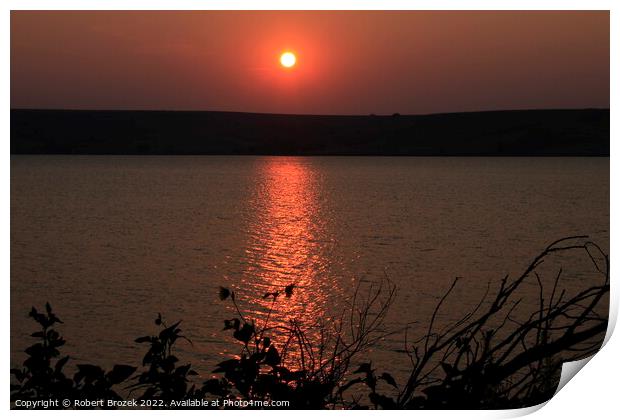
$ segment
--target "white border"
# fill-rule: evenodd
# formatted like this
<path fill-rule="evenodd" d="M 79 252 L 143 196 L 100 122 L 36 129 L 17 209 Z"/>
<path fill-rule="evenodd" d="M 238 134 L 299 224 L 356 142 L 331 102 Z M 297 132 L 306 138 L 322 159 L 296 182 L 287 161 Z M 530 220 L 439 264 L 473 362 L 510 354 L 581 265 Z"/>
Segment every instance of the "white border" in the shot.
<path fill-rule="evenodd" d="M 619 6 L 617 1 L 592 0 L 588 1 L 519 0 L 483 1 L 450 0 L 436 1 L 429 0 L 421 1 L 322 0 L 304 1 L 264 0 L 229 1 L 179 0 L 174 1 L 152 0 L 110 0 L 106 1 L 84 0 L 64 0 L 60 1 L 38 0 L 5 0 L 3 4 L 1 50 L 3 59 L 1 93 L 5 100 L 6 106 L 0 117 L 3 154 L 6 164 L 2 166 L 3 176 L 0 184 L 2 200 L 2 270 L 4 282 L 2 297 L 3 310 L 2 357 L 6 366 L 10 362 L 9 340 L 10 300 L 9 296 L 10 244 L 10 148 L 9 144 L 10 76 L 9 58 L 10 54 L 10 10 L 96 10 L 100 9 L 123 10 L 142 10 L 149 9 L 172 10 L 210 9 L 219 10 L 252 10 L 263 9 L 303 10 L 318 9 L 331 10 L 356 9 L 381 10 L 611 10 L 611 94 L 610 98 L 611 118 L 611 215 L 617 208 L 617 186 L 618 171 L 614 164 L 614 142 L 618 137 L 617 123 L 619 114 L 616 107 L 618 95 L 617 76 L 618 72 Z M 531 418 L 565 418 L 569 419 L 596 418 L 615 418 L 617 414 L 617 380 L 620 376 L 620 364 L 615 356 L 620 353 L 620 345 L 617 337 L 613 337 L 599 354 L 542 409 L 533 414 Z M 206 416 L 218 418 L 239 418 L 250 415 L 267 415 L 272 418 L 285 419 L 292 415 L 308 418 L 315 415 L 368 419 L 372 416 L 383 416 L 393 418 L 429 418 L 448 419 L 456 416 L 461 419 L 506 418 L 520 416 L 534 410 L 474 412 L 470 411 L 420 412 L 401 411 L 397 412 L 336 412 L 330 411 L 293 413 L 284 411 L 275 411 L 267 413 L 249 412 L 194 411 L 184 412 L 183 416 L 202 419 Z M 77 416 L 83 417 L 85 412 L 25 412 L 11 411 L 10 415 L 16 418 L 39 416 L 45 416 L 53 419 Z M 172 413 L 168 412 L 132 411 L 117 411 L 112 414 L 124 418 L 168 418 Z M 618 291 L 612 280 L 612 303 L 609 320 L 615 325 L 618 311 Z M 0 391 L 5 400 L 5 409 L 9 410 L 9 376 L 7 367 Z M 89 412 L 88 416 L 97 418 L 110 416 L 111 412 Z M 615 242 L 612 236 L 610 243 L 610 255 Z M 609 224 L 613 232 L 613 217 Z"/>

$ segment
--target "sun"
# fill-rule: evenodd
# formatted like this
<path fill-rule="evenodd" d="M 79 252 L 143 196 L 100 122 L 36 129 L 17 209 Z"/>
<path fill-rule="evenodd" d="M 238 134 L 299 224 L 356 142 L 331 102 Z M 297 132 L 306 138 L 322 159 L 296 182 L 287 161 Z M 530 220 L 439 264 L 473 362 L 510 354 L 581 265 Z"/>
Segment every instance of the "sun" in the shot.
<path fill-rule="evenodd" d="M 290 52 L 286 52 L 282 53 L 280 57 L 280 62 L 282 66 L 288 68 L 292 68 L 296 63 L 296 57 L 294 53 Z"/>

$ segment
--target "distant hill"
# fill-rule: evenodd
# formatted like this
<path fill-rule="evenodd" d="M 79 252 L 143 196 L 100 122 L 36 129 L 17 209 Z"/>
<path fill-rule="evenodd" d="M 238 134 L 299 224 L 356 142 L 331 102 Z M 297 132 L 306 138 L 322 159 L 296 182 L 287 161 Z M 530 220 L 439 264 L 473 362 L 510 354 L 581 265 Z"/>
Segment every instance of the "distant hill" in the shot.
<path fill-rule="evenodd" d="M 80 111 L 58 110 L 11 110 L 11 154 L 203 154 L 286 155 L 408 155 L 417 156 L 470 155 L 493 156 L 610 156 L 610 110 L 585 109 L 581 110 L 539 110 L 479 112 L 425 115 L 361 116 L 330 116 L 170 111 Z"/>

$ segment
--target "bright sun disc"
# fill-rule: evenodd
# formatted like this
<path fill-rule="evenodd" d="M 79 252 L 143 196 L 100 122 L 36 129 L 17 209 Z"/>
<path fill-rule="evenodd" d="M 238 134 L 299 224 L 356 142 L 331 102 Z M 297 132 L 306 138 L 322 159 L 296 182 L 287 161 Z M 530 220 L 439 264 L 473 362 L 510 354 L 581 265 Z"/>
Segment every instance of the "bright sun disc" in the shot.
<path fill-rule="evenodd" d="M 284 52 L 280 57 L 280 62 L 282 66 L 289 68 L 294 66 L 296 62 L 296 57 L 293 53 L 289 52 Z"/>

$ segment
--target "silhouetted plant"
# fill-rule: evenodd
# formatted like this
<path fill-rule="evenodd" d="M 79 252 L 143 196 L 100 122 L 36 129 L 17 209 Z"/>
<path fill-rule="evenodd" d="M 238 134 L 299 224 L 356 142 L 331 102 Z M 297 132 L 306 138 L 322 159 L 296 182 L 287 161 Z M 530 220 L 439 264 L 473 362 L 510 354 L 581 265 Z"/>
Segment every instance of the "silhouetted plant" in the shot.
<path fill-rule="evenodd" d="M 372 362 L 360 364 L 357 370 L 354 371 L 353 374 L 363 373 L 365 375 L 352 379 L 338 389 L 341 395 L 352 386 L 359 384 L 365 384 L 370 390 L 368 397 L 369 401 L 373 404 L 374 408 L 382 408 L 386 409 L 397 408 L 394 401 L 390 398 L 383 395 L 378 392 L 377 387 L 380 381 L 383 381 L 387 384 L 397 389 L 398 387 L 394 378 L 388 372 L 383 372 L 380 376 L 376 376 L 375 371 L 372 367 Z M 358 398 L 350 408 L 367 408 L 360 403 Z"/>
<path fill-rule="evenodd" d="M 28 315 L 39 324 L 40 329 L 30 335 L 39 341 L 25 350 L 29 357 L 24 361 L 22 369 L 10 369 L 17 383 L 11 385 L 11 401 L 22 400 L 32 401 L 53 399 L 86 400 L 98 399 L 102 398 L 108 400 L 121 400 L 121 397 L 111 388 L 123 382 L 133 374 L 136 368 L 125 365 L 115 365 L 112 370 L 106 373 L 103 369 L 97 366 L 86 364 L 77 364 L 77 371 L 71 379 L 64 374 L 64 368 L 69 360 L 69 356 L 60 357 L 60 349 L 66 342 L 53 327 L 58 323 L 63 323 L 53 312 L 50 304 L 46 302 L 45 313 L 40 313 L 33 307 Z"/>
<path fill-rule="evenodd" d="M 493 298 L 487 303 L 489 288 L 475 308 L 458 321 L 439 331 L 435 331 L 435 321 L 446 300 L 459 282 L 457 278 L 435 308 L 428 326 L 427 334 L 413 343 L 406 343 L 406 351 L 412 363 L 412 371 L 404 387 L 391 396 L 377 395 L 367 369 L 360 369 L 366 373 L 366 379 L 356 379 L 368 385 L 371 391 L 370 398 L 377 406 L 384 408 L 435 409 L 442 408 L 503 408 L 531 406 L 552 398 L 558 383 L 562 362 L 587 358 L 599 349 L 608 323 L 607 317 L 597 314 L 598 306 L 605 303 L 609 293 L 609 258 L 599 247 L 584 236 L 564 238 L 551 244 L 533 260 L 524 273 L 511 282 L 506 275 L 501 281 L 499 289 Z M 586 288 L 570 296 L 565 289 L 560 290 L 561 268 L 556 275 L 550 295 L 546 298 L 543 293 L 543 284 L 537 270 L 548 257 L 557 254 L 565 254 L 572 251 L 583 251 L 601 277 L 600 283 Z M 524 321 L 515 320 L 512 316 L 524 299 L 516 296 L 526 282 L 534 278 L 539 290 L 537 309 Z"/>
<path fill-rule="evenodd" d="M 56 324 L 62 322 L 53 312 L 51 306 L 47 303 L 45 313 L 40 313 L 33 307 L 28 315 L 40 325 L 40 329 L 30 335 L 39 340 L 24 351 L 28 356 L 21 369 L 11 369 L 11 372 L 19 384 L 11 385 L 12 399 L 36 400 L 64 397 L 71 394 L 72 388 L 72 381 L 65 376 L 63 372 L 64 366 L 68 360 L 68 356 L 60 358 L 60 349 L 66 342 L 55 329 L 51 328 Z"/>
<path fill-rule="evenodd" d="M 158 335 L 138 337 L 134 342 L 138 343 L 149 343 L 149 347 L 142 361 L 142 366 L 147 369 L 135 377 L 137 382 L 128 388 L 132 390 L 144 390 L 138 401 L 159 400 L 166 402 L 184 399 L 195 395 L 195 387 L 190 385 L 189 377 L 198 374 L 191 367 L 189 363 L 178 366 L 179 359 L 173 353 L 175 344 L 180 338 L 192 343 L 189 339 L 182 335 L 179 327 L 181 320 L 168 327 L 159 313 L 154 323 L 162 328 Z"/>
<path fill-rule="evenodd" d="M 352 358 L 386 335 L 378 330 L 394 297 L 395 287 L 387 282 L 370 288 L 367 300 L 357 306 L 359 286 L 355 293 L 348 318 L 345 313 L 328 328 L 325 324 L 312 326 L 319 329 L 319 343 L 312 343 L 305 326 L 295 319 L 290 320 L 287 326 L 270 322 L 271 314 L 280 297 L 291 298 L 296 285 L 288 285 L 284 289 L 266 293 L 262 298 L 271 300 L 271 306 L 264 320 L 250 320 L 239 310 L 234 292 L 221 286 L 219 296 L 222 301 L 230 298 L 238 316 L 224 321 L 224 330 L 232 330 L 232 336 L 242 344 L 241 356 L 220 363 L 214 373 L 223 373 L 225 378 L 232 384 L 241 397 L 248 399 L 273 400 L 286 400 L 295 408 L 322 408 L 344 404 L 339 386 L 347 371 Z M 297 349 L 295 360 L 286 360 L 293 346 Z M 280 350 L 269 334 L 275 334 L 282 344 Z M 349 334 L 344 333 L 345 319 L 352 321 L 348 328 Z"/>

